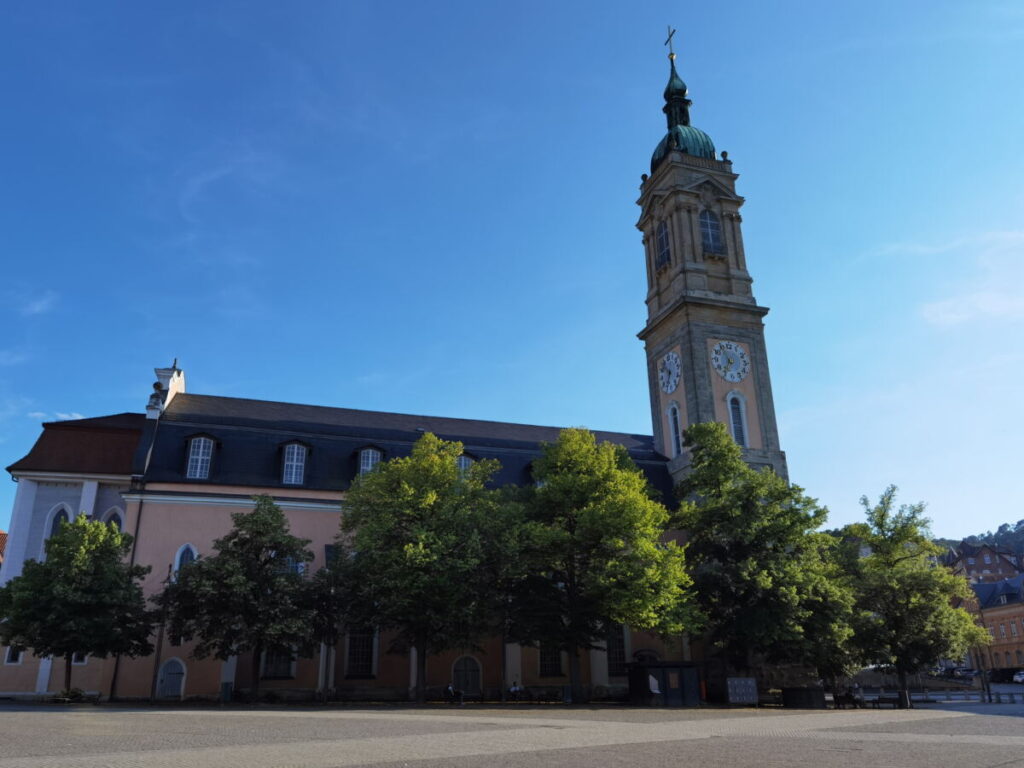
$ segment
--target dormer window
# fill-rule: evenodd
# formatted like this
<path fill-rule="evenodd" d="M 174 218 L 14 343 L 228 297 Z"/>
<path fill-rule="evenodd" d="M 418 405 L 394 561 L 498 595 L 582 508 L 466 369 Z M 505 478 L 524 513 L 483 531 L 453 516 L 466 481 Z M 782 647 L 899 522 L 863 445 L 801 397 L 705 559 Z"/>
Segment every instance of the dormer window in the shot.
<path fill-rule="evenodd" d="M 699 216 L 703 250 L 710 253 L 721 254 L 725 252 L 724 243 L 722 237 L 721 226 L 718 218 L 711 210 L 703 210 Z"/>
<path fill-rule="evenodd" d="M 362 475 L 367 473 L 373 471 L 382 459 L 382 452 L 374 448 L 365 448 L 360 451 L 359 458 L 359 474 Z"/>
<path fill-rule="evenodd" d="M 213 447 L 213 439 L 206 437 L 195 437 L 189 441 L 189 452 L 186 475 L 186 479 L 209 479 Z"/>
<path fill-rule="evenodd" d="M 301 485 L 304 481 L 304 474 L 307 452 L 307 447 L 299 443 L 290 443 L 284 448 L 282 483 L 292 485 Z"/>
<path fill-rule="evenodd" d="M 655 268 L 660 269 L 668 265 L 671 259 L 671 252 L 669 235 L 667 226 L 664 222 L 660 222 L 656 229 L 656 249 Z"/>

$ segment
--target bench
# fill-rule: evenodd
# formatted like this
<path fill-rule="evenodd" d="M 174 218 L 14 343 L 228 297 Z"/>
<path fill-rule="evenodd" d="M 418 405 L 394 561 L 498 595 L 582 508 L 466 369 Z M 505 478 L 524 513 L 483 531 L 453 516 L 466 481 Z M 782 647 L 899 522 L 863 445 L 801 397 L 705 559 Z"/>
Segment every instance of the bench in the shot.
<path fill-rule="evenodd" d="M 893 696 L 879 696 L 869 702 L 873 707 L 877 709 L 884 705 L 891 705 L 895 710 L 899 705 L 899 697 Z"/>

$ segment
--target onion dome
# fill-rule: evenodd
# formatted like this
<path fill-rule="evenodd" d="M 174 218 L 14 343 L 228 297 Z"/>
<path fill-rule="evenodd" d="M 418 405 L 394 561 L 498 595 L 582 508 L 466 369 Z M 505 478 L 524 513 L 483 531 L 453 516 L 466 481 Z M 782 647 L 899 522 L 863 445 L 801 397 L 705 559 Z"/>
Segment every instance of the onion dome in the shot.
<path fill-rule="evenodd" d="M 687 96 L 688 88 L 676 70 L 674 54 L 670 54 L 670 78 L 664 92 L 665 105 L 662 110 L 667 116 L 668 131 L 656 148 L 651 158 L 651 167 L 652 173 L 664 158 L 672 151 L 679 151 L 683 153 L 714 160 L 716 156 L 714 145 L 706 133 L 690 124 L 689 109 L 692 103 Z"/>

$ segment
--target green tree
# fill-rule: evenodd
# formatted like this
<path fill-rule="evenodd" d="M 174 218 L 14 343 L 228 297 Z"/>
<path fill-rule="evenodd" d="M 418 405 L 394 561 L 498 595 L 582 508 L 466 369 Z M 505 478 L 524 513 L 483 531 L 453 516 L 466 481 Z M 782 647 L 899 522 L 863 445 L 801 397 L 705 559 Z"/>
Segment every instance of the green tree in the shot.
<path fill-rule="evenodd" d="M 132 657 L 149 654 L 154 615 L 147 609 L 140 582 L 151 569 L 126 563 L 133 537 L 119 531 L 115 525 L 90 520 L 82 515 L 66 523 L 45 544 L 46 557 L 43 562 L 29 560 L 24 565 L 23 572 L 0 589 L 0 644 L 32 649 L 36 655 L 63 657 L 65 662 L 64 689 L 71 688 L 72 659 L 76 652 L 104 658 L 112 654 Z"/>
<path fill-rule="evenodd" d="M 527 515 L 534 527 L 531 536 L 531 574 L 522 583 L 519 592 L 520 639 L 550 644 L 568 653 L 574 702 L 582 699 L 579 650 L 591 648 L 604 641 L 611 627 L 623 624 L 672 636 L 695 626 L 698 620 L 689 589 L 691 582 L 686 570 L 683 547 L 665 537 L 670 513 L 654 498 L 643 472 L 636 467 L 623 447 L 607 443 L 598 444 L 593 434 L 583 428 L 562 430 L 556 443 L 545 444 L 533 470 L 537 485 L 527 506 Z"/>
<path fill-rule="evenodd" d="M 728 670 L 750 670 L 757 656 L 771 662 L 800 662 L 823 667 L 831 675 L 849 649 L 852 594 L 832 555 L 835 539 L 817 530 L 827 518 L 827 510 L 769 469 L 756 471 L 744 463 L 741 450 L 721 423 L 694 424 L 685 431 L 685 443 L 691 452 L 691 472 L 677 490 L 682 500 L 677 523 L 688 533 L 688 555 L 699 604 L 708 618 L 707 640 L 719 651 Z"/>
<path fill-rule="evenodd" d="M 935 559 L 943 550 L 932 542 L 923 503 L 895 507 L 896 486 L 889 486 L 873 507 L 866 496 L 860 500 L 867 514 L 867 523 L 847 527 L 851 536 L 858 536 L 868 553 L 855 564 L 858 593 L 857 641 L 869 662 L 894 666 L 899 680 L 901 706 L 909 706 L 907 675 L 937 664 L 942 658 L 961 658 L 970 646 L 988 644 L 989 636 L 963 608 L 955 607 L 955 602 L 973 596 L 967 582 L 937 563 Z"/>
<path fill-rule="evenodd" d="M 166 624 L 169 635 L 197 640 L 191 655 L 199 660 L 211 656 L 221 659 L 250 652 L 254 697 L 259 691 L 261 658 L 265 651 L 309 653 L 317 639 L 317 597 L 314 584 L 304 577 L 306 566 L 314 558 L 307 541 L 291 534 L 285 515 L 269 496 L 256 496 L 254 510 L 232 514 L 233 530 L 213 543 L 214 555 L 198 559 L 181 569 L 159 599 L 166 608 Z"/>
<path fill-rule="evenodd" d="M 491 579 L 494 569 L 493 530 L 503 511 L 497 492 L 486 486 L 499 465 L 495 460 L 480 460 L 461 470 L 457 462 L 463 451 L 461 443 L 444 441 L 427 432 L 415 443 L 411 455 L 382 462 L 374 471 L 358 477 L 345 498 L 338 548 L 339 611 L 351 625 L 372 626 L 395 633 L 389 650 L 398 654 L 417 649 L 416 701 L 426 700 L 426 654 L 475 646 L 494 620 L 497 590 Z"/>

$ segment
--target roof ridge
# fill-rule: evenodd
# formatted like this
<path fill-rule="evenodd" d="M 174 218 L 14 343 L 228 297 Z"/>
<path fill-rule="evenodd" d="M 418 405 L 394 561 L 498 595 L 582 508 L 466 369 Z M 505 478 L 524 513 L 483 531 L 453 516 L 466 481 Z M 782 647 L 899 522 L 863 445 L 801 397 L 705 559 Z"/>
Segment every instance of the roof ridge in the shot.
<path fill-rule="evenodd" d="M 171 400 L 170 408 L 180 398 L 201 398 L 213 400 L 221 400 L 297 407 L 338 412 L 347 412 L 371 415 L 396 416 L 413 419 L 417 418 L 465 423 L 504 425 L 539 429 L 560 430 L 571 428 L 566 426 L 533 424 L 523 422 L 503 421 L 458 417 L 373 410 L 338 406 L 330 406 L 272 400 L 191 393 L 182 393 Z M 595 433 L 650 438 L 649 434 L 599 429 L 584 427 Z"/>

